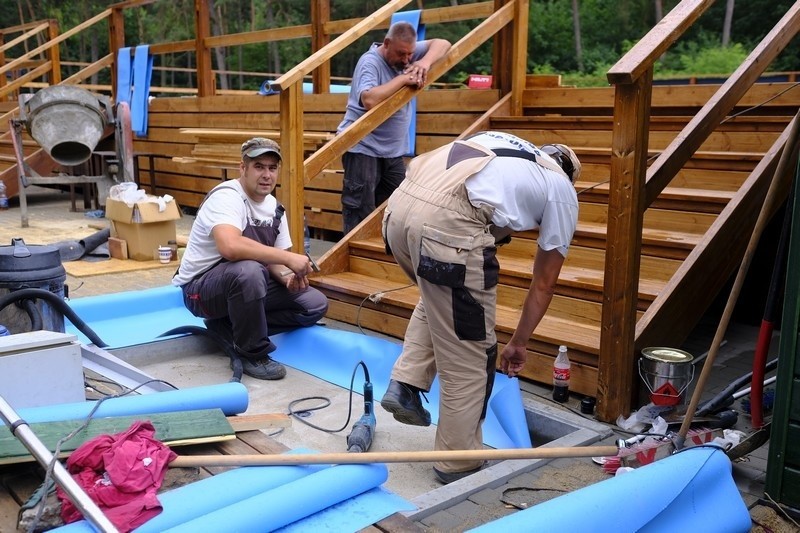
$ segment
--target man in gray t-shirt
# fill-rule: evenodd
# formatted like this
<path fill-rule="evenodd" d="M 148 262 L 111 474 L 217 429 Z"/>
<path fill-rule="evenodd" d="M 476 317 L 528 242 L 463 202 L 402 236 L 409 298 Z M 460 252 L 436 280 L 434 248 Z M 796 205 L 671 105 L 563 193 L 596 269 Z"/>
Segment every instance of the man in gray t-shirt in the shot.
<path fill-rule="evenodd" d="M 412 25 L 406 22 L 392 24 L 382 44 L 374 43 L 367 52 L 363 54 L 356 66 L 344 118 L 338 127 L 338 132 L 342 131 L 373 107 L 405 86 L 424 87 L 430 66 L 445 55 L 450 47 L 450 43 L 442 39 L 434 39 L 416 42 L 416 32 Z M 405 172 L 403 157 L 408 151 L 408 133 L 411 117 L 411 105 L 407 104 L 368 134 L 343 155 L 344 179 L 342 195 L 343 228 L 345 235 L 363 220 L 394 191 L 403 179 Z"/>

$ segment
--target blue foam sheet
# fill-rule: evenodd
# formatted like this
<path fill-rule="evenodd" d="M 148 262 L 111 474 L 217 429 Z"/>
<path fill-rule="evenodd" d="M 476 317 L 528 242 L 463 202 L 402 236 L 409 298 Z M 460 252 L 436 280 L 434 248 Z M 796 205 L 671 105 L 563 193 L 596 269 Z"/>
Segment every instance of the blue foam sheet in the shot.
<path fill-rule="evenodd" d="M 483 533 L 548 532 L 561 533 L 573 531 L 589 532 L 622 531 L 657 532 L 693 531 L 729 533 L 750 531 L 751 521 L 750 516 L 732 477 L 731 462 L 720 448 L 712 446 L 688 448 L 681 452 L 632 471 L 583 488 L 491 522 L 470 531 Z"/>
<path fill-rule="evenodd" d="M 352 332 L 317 326 L 274 335 L 272 339 L 278 348 L 272 355 L 278 361 L 342 387 L 349 387 L 352 372 L 359 361 L 364 361 L 369 370 L 376 397 L 380 398 L 388 385 L 391 369 L 401 350 L 400 343 Z M 71 309 L 110 347 L 132 346 L 154 341 L 160 334 L 177 327 L 187 325 L 203 325 L 202 320 L 195 317 L 183 306 L 180 288 L 169 286 L 152 289 L 77 299 L 70 302 Z M 495 448 L 515 448 L 530 447 L 531 443 L 520 395 L 518 380 L 497 373 L 483 428 L 484 443 Z M 430 403 L 425 406 L 430 410 L 433 422 L 438 421 L 439 386 L 437 377 L 427 397 Z M 67 320 L 67 331 L 76 334 L 84 343 L 89 341 Z"/>
<path fill-rule="evenodd" d="M 329 467 L 321 465 L 283 466 L 243 467 L 230 470 L 160 494 L 159 499 L 163 507 L 163 512 L 136 529 L 136 533 L 153 533 L 175 528 L 209 513 L 215 513 L 239 502 L 294 482 Z M 377 487 L 352 497 L 344 497 L 344 493 L 336 492 L 341 500 L 323 510 L 282 527 L 280 531 L 354 531 L 362 529 L 399 511 L 411 510 L 415 507 L 406 500 Z M 56 529 L 61 533 L 94 532 L 92 527 L 85 519 Z M 347 472 L 337 471 L 337 486 L 349 483 Z M 315 453 L 308 450 L 294 450 L 289 453 Z M 221 513 L 239 512 L 235 507 Z M 303 505 L 300 500 L 294 505 Z M 349 475 L 358 474 L 351 471 Z"/>
<path fill-rule="evenodd" d="M 283 485 L 273 490 L 269 490 L 166 530 L 172 533 L 184 532 L 188 533 L 230 531 L 272 531 L 317 513 L 331 506 L 375 488 L 388 479 L 388 471 L 385 465 L 377 464 L 339 465 L 320 470 Z M 366 527 L 373 522 L 369 522 L 361 526 Z M 337 518 L 344 513 L 336 513 Z M 341 532 L 349 529 L 339 528 Z"/>
<path fill-rule="evenodd" d="M 245 412 L 248 406 L 249 398 L 246 387 L 240 383 L 224 383 L 215 385 L 161 392 L 143 395 L 135 395 L 112 398 L 103 401 L 94 414 L 94 418 L 117 416 L 126 416 L 192 410 L 220 408 L 225 414 L 229 416 Z M 28 423 L 49 422 L 72 420 L 87 418 L 97 402 L 88 401 L 19 409 L 18 415 Z"/>

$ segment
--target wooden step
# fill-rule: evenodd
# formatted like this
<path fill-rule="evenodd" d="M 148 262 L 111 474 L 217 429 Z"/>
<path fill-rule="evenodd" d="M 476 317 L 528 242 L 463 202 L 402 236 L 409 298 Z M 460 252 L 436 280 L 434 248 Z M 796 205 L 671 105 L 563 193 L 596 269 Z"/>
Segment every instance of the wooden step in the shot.
<path fill-rule="evenodd" d="M 605 253 L 603 249 L 572 246 L 560 274 L 556 294 L 601 302 L 605 264 Z M 350 272 L 374 276 L 400 283 L 407 283 L 407 278 L 391 256 L 386 255 L 381 237 L 350 241 Z M 499 248 L 497 256 L 500 267 L 500 284 L 527 289 L 532 279 L 532 266 L 537 247 L 536 241 L 515 235 L 509 244 Z M 639 298 L 638 308 L 643 311 L 658 295 L 680 265 L 680 261 L 649 256 L 642 256 L 640 265 Z"/>
<path fill-rule="evenodd" d="M 416 286 L 354 272 L 344 272 L 336 274 L 314 276 L 311 284 L 331 298 L 367 309 L 375 310 L 397 316 L 407 321 L 418 301 L 419 297 Z M 531 341 L 556 346 L 565 342 L 565 335 L 569 337 L 569 344 L 584 353 L 598 355 L 599 349 L 601 304 L 555 295 L 548 310 L 532 337 Z M 520 314 L 520 308 L 507 305 L 507 299 L 501 299 L 505 303 L 497 308 L 496 331 L 507 339 L 515 330 Z M 370 319 L 366 313 L 358 325 L 368 329 L 385 332 L 384 324 Z M 326 316 L 338 320 L 353 319 L 348 316 L 340 316 L 334 305 Z M 523 294 L 525 289 L 505 288 L 505 295 L 515 290 Z"/>

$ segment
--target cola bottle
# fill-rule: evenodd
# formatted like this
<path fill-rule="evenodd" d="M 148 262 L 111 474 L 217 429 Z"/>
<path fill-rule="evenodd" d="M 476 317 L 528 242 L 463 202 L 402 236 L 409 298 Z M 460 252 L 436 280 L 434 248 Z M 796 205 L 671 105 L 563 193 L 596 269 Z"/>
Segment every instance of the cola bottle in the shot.
<path fill-rule="evenodd" d="M 553 400 L 563 403 L 569 400 L 569 395 L 570 369 L 571 365 L 567 353 L 567 346 L 561 345 L 558 350 L 558 354 L 555 360 L 553 368 L 553 382 L 554 386 L 553 393 Z"/>

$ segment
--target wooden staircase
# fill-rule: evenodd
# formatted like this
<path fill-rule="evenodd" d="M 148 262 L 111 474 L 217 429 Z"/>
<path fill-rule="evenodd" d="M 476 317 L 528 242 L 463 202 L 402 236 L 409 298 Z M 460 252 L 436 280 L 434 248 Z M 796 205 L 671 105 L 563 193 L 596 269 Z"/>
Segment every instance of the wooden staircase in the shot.
<path fill-rule="evenodd" d="M 739 220 L 736 231 L 718 229 L 734 201 L 759 205 L 765 179 L 748 179 L 787 126 L 796 111 L 800 95 L 761 107 L 757 112 L 726 121 L 708 139 L 644 213 L 636 321 L 641 321 L 654 302 L 669 301 L 663 312 L 651 317 L 636 339 L 637 349 L 652 345 L 679 346 L 738 265 L 754 219 L 751 214 Z M 557 142 L 571 146 L 583 163 L 582 177 L 576 184 L 580 205 L 578 226 L 550 308 L 530 340 L 528 362 L 521 377 L 546 384 L 551 380 L 552 362 L 560 343 L 568 345 L 573 363 L 572 389 L 584 395 L 598 396 L 598 364 L 605 271 L 613 90 L 558 88 L 525 90 L 523 116 L 490 118 L 489 128 L 511 132 L 538 144 Z M 331 299 L 330 317 L 401 338 L 419 294 L 385 250 L 380 234 L 381 208 L 321 259 L 323 273 L 311 282 Z M 500 276 L 496 333 L 500 344 L 504 344 L 515 329 L 521 305 L 532 276 L 531 266 L 536 252 L 536 231 L 517 233 L 509 244 L 499 249 Z M 698 87 L 677 86 L 654 88 L 649 150 L 655 155 L 665 148 L 705 102 L 688 94 Z M 714 243 L 731 251 L 722 258 L 718 256 L 687 264 L 689 256 Z M 747 99 L 758 100 L 781 91 L 780 87 L 755 85 Z M 439 146 L 453 139 L 440 139 Z"/>

